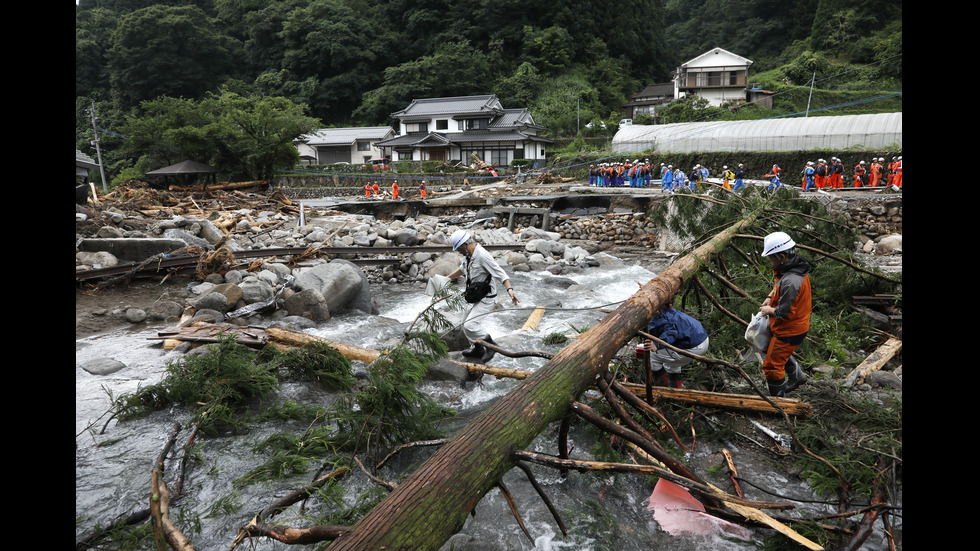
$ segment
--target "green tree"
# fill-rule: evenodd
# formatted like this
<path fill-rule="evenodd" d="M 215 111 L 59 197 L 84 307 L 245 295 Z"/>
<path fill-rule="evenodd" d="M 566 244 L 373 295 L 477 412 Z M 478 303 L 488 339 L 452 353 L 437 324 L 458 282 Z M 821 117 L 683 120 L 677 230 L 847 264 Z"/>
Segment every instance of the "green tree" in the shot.
<path fill-rule="evenodd" d="M 390 120 L 391 113 L 403 108 L 416 98 L 467 95 L 487 93 L 493 79 L 488 77 L 490 68 L 485 55 L 471 46 L 467 41 L 442 44 L 434 54 L 384 69 L 384 82 L 381 86 L 365 93 L 361 105 L 354 112 L 354 119 L 366 124 L 379 124 Z"/>
<path fill-rule="evenodd" d="M 317 84 L 313 94 L 313 115 L 325 119 L 345 118 L 360 103 L 362 92 L 378 85 L 381 81 L 379 68 L 375 65 L 381 46 L 377 40 L 377 29 L 372 23 L 372 19 L 349 6 L 342 0 L 315 0 L 308 5 L 296 8 L 289 13 L 278 36 L 282 40 L 284 49 L 281 68 L 289 72 L 290 80 L 301 81 L 313 77 Z"/>
<path fill-rule="evenodd" d="M 112 11 L 102 8 L 98 8 L 76 12 L 76 96 L 103 97 L 108 98 L 107 71 L 107 53 L 112 43 L 112 33 L 117 23 L 117 17 Z"/>
<path fill-rule="evenodd" d="M 113 36 L 112 46 L 108 53 L 110 82 L 114 100 L 123 108 L 137 106 L 140 102 L 162 96 L 200 98 L 208 91 L 217 89 L 229 69 L 230 58 L 228 39 L 217 31 L 200 8 L 192 6 L 178 6 L 174 7 L 155 5 L 127 14 L 121 18 Z"/>
<path fill-rule="evenodd" d="M 721 108 L 710 106 L 708 100 L 698 95 L 689 95 L 671 102 L 660 113 L 659 118 L 660 124 L 667 124 L 683 122 L 702 122 L 709 119 L 713 114 L 724 112 Z"/>
<path fill-rule="evenodd" d="M 320 122 L 304 114 L 304 107 L 281 97 L 244 96 L 228 91 L 219 94 L 210 94 L 202 100 L 163 97 L 143 103 L 140 114 L 131 116 L 123 127 L 128 138 L 128 153 L 144 171 L 189 159 L 211 164 L 225 177 L 235 180 L 270 180 L 276 170 L 293 167 L 299 159 L 293 140 L 320 126 Z"/>
<path fill-rule="evenodd" d="M 503 105 L 513 107 L 522 107 L 529 106 L 535 99 L 541 86 L 542 77 L 537 69 L 529 62 L 524 62 L 519 65 L 512 75 L 504 78 L 498 79 L 493 89 L 493 93 L 498 97 Z"/>
<path fill-rule="evenodd" d="M 567 67 L 571 62 L 574 52 L 574 42 L 568 31 L 561 27 L 553 26 L 538 30 L 531 26 L 524 26 L 524 38 L 523 57 L 540 68 L 544 75 L 554 75 Z"/>

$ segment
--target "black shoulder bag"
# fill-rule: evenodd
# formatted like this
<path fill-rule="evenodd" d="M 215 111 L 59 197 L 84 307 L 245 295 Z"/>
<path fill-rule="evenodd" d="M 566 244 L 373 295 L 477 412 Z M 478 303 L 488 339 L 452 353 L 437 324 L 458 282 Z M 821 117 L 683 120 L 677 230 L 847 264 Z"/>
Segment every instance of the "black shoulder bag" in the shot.
<path fill-rule="evenodd" d="M 479 302 L 489 294 L 491 287 L 490 278 L 478 281 L 471 281 L 469 273 L 470 263 L 471 259 L 467 259 L 467 281 L 464 295 L 464 299 L 466 302 L 471 304 Z"/>

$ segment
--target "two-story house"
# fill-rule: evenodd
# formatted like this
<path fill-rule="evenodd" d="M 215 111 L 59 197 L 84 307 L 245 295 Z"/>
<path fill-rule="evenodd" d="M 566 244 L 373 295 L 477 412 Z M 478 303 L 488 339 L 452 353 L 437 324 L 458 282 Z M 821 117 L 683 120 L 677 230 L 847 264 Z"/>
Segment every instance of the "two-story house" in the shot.
<path fill-rule="evenodd" d="M 385 157 L 378 146 L 380 142 L 396 135 L 392 126 L 379 126 L 377 127 L 328 128 L 318 130 L 311 134 L 302 136 L 294 142 L 300 154 L 301 162 L 308 164 L 330 164 L 344 162 L 354 164 L 367 164 Z"/>
<path fill-rule="evenodd" d="M 553 142 L 536 134 L 544 127 L 536 124 L 528 109 L 524 108 L 505 109 L 495 95 L 415 99 L 405 108 L 392 114 L 399 124 L 399 136 L 377 143 L 378 147 L 394 161 L 438 161 L 471 163 L 474 152 L 483 162 L 499 167 L 507 166 L 515 159 L 533 160 L 536 167 L 544 162 L 546 145 Z"/>
<path fill-rule="evenodd" d="M 632 96 L 630 102 L 622 106 L 623 117 L 631 119 L 636 118 L 637 115 L 646 114 L 656 118 L 656 112 L 658 107 L 667 104 L 674 99 L 674 87 L 673 83 L 659 83 L 648 85 L 640 92 Z"/>
<path fill-rule="evenodd" d="M 746 101 L 747 72 L 753 61 L 727 51 L 721 48 L 714 48 L 681 65 L 674 71 L 674 98 L 681 98 L 691 94 L 703 97 L 713 106 L 720 106 L 725 102 L 735 100 Z"/>

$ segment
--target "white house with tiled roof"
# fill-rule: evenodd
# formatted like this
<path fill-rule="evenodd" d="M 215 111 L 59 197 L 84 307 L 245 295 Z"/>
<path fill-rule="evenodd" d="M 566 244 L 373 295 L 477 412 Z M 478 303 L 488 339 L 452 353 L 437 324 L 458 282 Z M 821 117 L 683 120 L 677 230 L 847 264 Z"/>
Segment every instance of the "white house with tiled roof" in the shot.
<path fill-rule="evenodd" d="M 720 106 L 727 101 L 738 100 L 742 101 L 746 100 L 747 72 L 753 61 L 720 48 L 714 48 L 684 63 L 675 69 L 673 81 L 674 87 L 674 98 L 681 98 L 691 94 L 703 97 L 713 106 Z"/>
<path fill-rule="evenodd" d="M 300 154 L 301 161 L 308 164 L 330 164 L 344 162 L 354 164 L 369 164 L 384 157 L 382 150 L 378 146 L 378 142 L 395 137 L 395 130 L 390 126 L 380 126 L 376 127 L 328 128 L 321 129 L 311 134 L 302 136 L 294 142 Z"/>
<path fill-rule="evenodd" d="M 530 111 L 525 108 L 504 108 L 495 95 L 415 99 L 405 108 L 392 114 L 399 122 L 399 136 L 381 142 L 377 145 L 394 160 L 462 162 L 469 165 L 474 153 L 484 162 L 499 167 L 508 166 L 513 159 L 527 159 L 544 163 L 546 145 L 553 142 L 536 134 L 544 128 L 535 123 Z"/>

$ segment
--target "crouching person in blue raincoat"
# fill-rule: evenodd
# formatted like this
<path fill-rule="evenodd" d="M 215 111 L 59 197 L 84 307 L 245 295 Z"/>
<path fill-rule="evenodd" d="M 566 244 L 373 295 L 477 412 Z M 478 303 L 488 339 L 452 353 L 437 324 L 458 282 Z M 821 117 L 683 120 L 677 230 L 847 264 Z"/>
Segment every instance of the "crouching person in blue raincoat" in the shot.
<path fill-rule="evenodd" d="M 709 345 L 709 338 L 701 323 L 690 316 L 667 306 L 649 321 L 647 333 L 672 346 L 698 356 L 705 355 Z M 693 358 L 663 346 L 659 346 L 650 338 L 644 341 L 643 347 L 650 360 L 653 384 L 657 386 L 665 386 L 675 388 L 683 388 L 682 367 L 692 362 Z"/>

